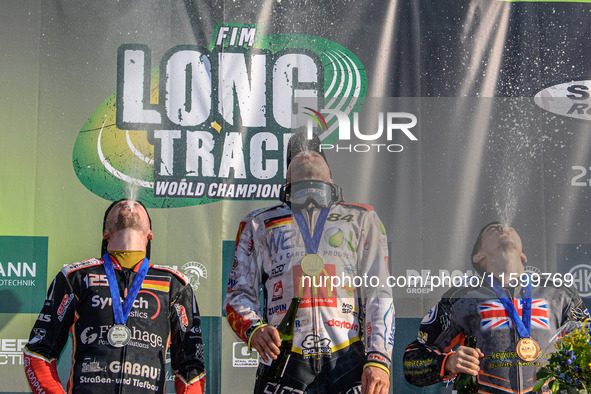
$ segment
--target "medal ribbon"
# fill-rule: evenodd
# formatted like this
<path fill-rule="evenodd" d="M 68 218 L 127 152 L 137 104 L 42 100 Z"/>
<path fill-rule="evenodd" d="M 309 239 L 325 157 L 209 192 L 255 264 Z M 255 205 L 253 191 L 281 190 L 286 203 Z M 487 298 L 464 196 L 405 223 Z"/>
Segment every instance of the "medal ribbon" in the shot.
<path fill-rule="evenodd" d="M 327 219 L 330 209 L 328 206 L 327 208 L 323 208 L 319 215 L 318 219 L 315 226 L 313 236 L 312 236 L 305 220 L 301 211 L 301 210 L 294 211 L 293 213 L 299 227 L 305 246 L 307 254 L 315 254 L 317 253 L 321 238 L 323 228 Z"/>
<path fill-rule="evenodd" d="M 521 338 L 531 338 L 531 318 L 532 292 L 531 277 L 525 289 L 524 296 L 522 299 L 522 315 L 520 320 L 519 314 L 512 301 L 507 296 L 505 292 L 495 278 L 491 276 L 491 287 L 503 305 Z"/>
<path fill-rule="evenodd" d="M 109 253 L 106 253 L 102 258 L 103 261 L 111 295 L 115 324 L 119 324 L 123 325 L 126 323 L 134 302 L 138 294 L 149 267 L 149 260 L 145 257 L 135 277 L 127 296 L 122 305 L 120 301 L 121 299 L 113 265 Z"/>

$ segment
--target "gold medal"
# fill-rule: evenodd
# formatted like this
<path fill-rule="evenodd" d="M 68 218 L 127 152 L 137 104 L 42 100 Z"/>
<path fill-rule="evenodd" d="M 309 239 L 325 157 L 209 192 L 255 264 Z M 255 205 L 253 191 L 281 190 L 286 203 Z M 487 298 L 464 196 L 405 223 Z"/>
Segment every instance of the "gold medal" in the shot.
<path fill-rule="evenodd" d="M 517 353 L 522 360 L 527 361 L 533 361 L 537 359 L 540 352 L 539 346 L 537 342 L 531 338 L 522 338 L 517 344 L 516 349 Z"/>
<path fill-rule="evenodd" d="M 322 258 L 318 254 L 312 253 L 314 254 L 308 254 L 302 259 L 301 264 L 302 269 L 305 274 L 309 276 L 316 276 L 323 272 L 324 268 L 324 263 Z"/>

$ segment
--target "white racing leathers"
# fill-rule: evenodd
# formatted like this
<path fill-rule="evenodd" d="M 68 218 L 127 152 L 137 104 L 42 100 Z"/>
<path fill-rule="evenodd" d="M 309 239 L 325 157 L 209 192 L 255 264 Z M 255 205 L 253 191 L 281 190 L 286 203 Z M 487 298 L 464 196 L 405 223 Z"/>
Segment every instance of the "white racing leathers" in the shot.
<path fill-rule="evenodd" d="M 225 304 L 229 324 L 241 339 L 248 343 L 252 332 L 263 324 L 278 325 L 285 314 L 293 297 L 302 297 L 297 315 L 292 351 L 309 360 L 314 371 L 322 361 L 347 352 L 351 345 L 365 337 L 366 363 L 379 364 L 389 370 L 394 339 L 394 311 L 391 289 L 384 285 L 389 272 L 387 242 L 384 226 L 372 208 L 366 205 L 336 203 L 331 206 L 324 227 L 316 230 L 322 232 L 317 254 L 325 261 L 321 274 L 311 277 L 302 272 L 301 260 L 307 253 L 301 232 L 289 206 L 282 204 L 252 212 L 239 225 L 234 264 L 229 279 Z M 316 208 L 302 213 L 312 234 L 321 210 Z M 261 286 L 264 294 L 262 307 L 259 295 Z"/>

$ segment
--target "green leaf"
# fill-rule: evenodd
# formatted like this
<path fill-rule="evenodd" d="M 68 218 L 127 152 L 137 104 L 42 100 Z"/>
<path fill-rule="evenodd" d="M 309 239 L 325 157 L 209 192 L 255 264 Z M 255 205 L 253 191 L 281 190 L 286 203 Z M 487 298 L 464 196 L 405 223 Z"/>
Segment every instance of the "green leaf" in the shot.
<path fill-rule="evenodd" d="M 533 389 L 533 392 L 536 392 L 540 390 L 545 383 L 547 381 L 543 380 L 539 380 L 536 384 Z"/>
<path fill-rule="evenodd" d="M 552 376 L 552 371 L 545 367 L 542 367 L 536 374 L 536 379 L 538 380 L 542 380 L 546 381 L 548 378 Z"/>

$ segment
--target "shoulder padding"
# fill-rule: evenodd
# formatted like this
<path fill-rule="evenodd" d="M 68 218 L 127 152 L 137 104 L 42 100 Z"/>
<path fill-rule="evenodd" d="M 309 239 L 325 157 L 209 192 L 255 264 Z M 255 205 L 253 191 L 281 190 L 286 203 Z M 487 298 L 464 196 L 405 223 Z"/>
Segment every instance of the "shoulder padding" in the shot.
<path fill-rule="evenodd" d="M 283 203 L 278 203 L 271 206 L 258 209 L 251 212 L 247 215 L 243 221 L 246 221 L 266 212 L 272 211 L 281 208 L 285 206 L 285 204 Z"/>
<path fill-rule="evenodd" d="M 155 264 L 151 265 L 151 269 L 152 268 L 170 273 L 177 277 L 179 279 L 183 282 L 185 286 L 189 283 L 189 280 L 186 275 L 185 275 L 181 272 L 178 270 L 168 266 L 158 265 L 154 265 Z"/>
<path fill-rule="evenodd" d="M 374 211 L 374 210 L 373 206 L 367 204 L 357 203 L 349 203 L 341 202 L 338 204 L 342 204 L 342 205 L 355 207 L 368 211 Z"/>
<path fill-rule="evenodd" d="M 70 264 L 64 266 L 61 271 L 62 274 L 67 277 L 69 274 L 80 269 L 89 267 L 104 264 L 101 260 L 96 258 L 92 258 L 92 259 L 85 260 L 80 262 L 77 262 Z"/>

